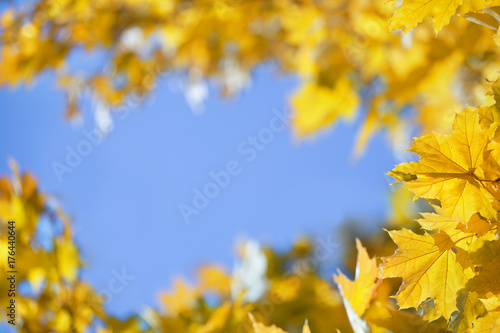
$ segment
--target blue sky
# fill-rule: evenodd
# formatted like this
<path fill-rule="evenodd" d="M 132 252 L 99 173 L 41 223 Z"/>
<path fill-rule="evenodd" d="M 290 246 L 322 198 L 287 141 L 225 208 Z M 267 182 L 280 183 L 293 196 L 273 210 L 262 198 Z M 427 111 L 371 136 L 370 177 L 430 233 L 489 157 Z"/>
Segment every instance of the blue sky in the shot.
<path fill-rule="evenodd" d="M 389 192 L 388 177 L 384 174 L 396 164 L 391 149 L 382 136 L 376 136 L 365 155 L 354 163 L 351 157 L 357 123 L 341 124 L 312 140 L 296 141 L 289 128 L 273 133 L 274 137 L 249 163 L 237 148 L 268 126 L 274 115 L 273 110 L 287 110 L 288 99 L 298 83 L 294 77 L 279 75 L 271 65 L 261 66 L 254 74 L 252 86 L 236 100 L 221 100 L 217 91 L 212 88 L 203 114 L 197 115 L 192 112 L 181 94 L 171 92 L 167 81 L 160 82 L 158 89 L 140 108 L 123 117 L 114 116 L 114 129 L 103 143 L 91 144 L 91 151 L 71 173 L 65 173 L 60 182 L 53 168 L 54 162 L 65 163 L 68 149 L 76 150 L 81 141 L 88 141 L 84 133 L 95 127 L 89 116 L 79 128 L 63 120 L 64 96 L 54 85 L 54 79 L 47 74 L 30 87 L 0 88 L 0 173 L 8 174 L 7 157 L 14 157 L 21 167 L 36 174 L 43 190 L 57 197 L 73 221 L 75 236 L 87 264 L 82 276 L 99 290 L 106 289 L 114 273 L 123 270 L 136 278 L 120 293 L 114 296 L 107 308 L 114 314 L 122 316 L 141 309 L 145 305 L 157 305 L 156 295 L 159 291 L 168 289 L 176 276 L 193 277 L 195 266 L 204 263 L 219 263 L 230 269 L 234 260 L 235 241 L 249 237 L 285 250 L 300 235 L 322 235 L 333 232 L 346 217 L 363 218 L 383 217 L 386 212 Z M 210 173 L 224 170 L 229 161 L 237 161 L 241 172 L 231 177 L 229 183 L 187 224 L 179 210 L 181 204 L 192 205 L 195 188 L 201 190 L 212 181 Z"/>

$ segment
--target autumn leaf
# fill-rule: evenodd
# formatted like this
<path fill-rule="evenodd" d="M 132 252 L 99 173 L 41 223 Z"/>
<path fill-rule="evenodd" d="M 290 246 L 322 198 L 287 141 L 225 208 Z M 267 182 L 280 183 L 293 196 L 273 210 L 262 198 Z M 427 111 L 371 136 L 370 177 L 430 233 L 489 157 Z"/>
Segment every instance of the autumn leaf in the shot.
<path fill-rule="evenodd" d="M 491 293 L 495 295 L 500 295 L 500 263 L 498 259 L 500 256 L 500 243 L 497 239 L 493 240 L 489 240 L 482 238 L 472 244 L 471 244 L 469 256 L 478 273 L 466 283 L 466 287 L 468 291 L 475 292 L 481 297 L 487 297 Z"/>
<path fill-rule="evenodd" d="M 351 328 L 354 333 L 368 333 L 370 332 L 370 328 L 369 324 L 360 317 L 354 310 L 351 305 L 347 302 L 346 303 L 345 301 L 344 306 L 349 322 Z"/>
<path fill-rule="evenodd" d="M 336 270 L 338 275 L 334 276 L 334 280 L 340 291 L 344 301 L 349 303 L 358 316 L 362 316 L 373 298 L 378 285 L 376 282 L 379 271 L 376 262 L 376 258 L 372 258 L 370 259 L 366 250 L 362 245 L 360 240 L 356 238 L 356 247 L 358 252 L 356 268 L 356 273 L 354 281 L 349 280 L 340 270 Z"/>
<path fill-rule="evenodd" d="M 486 299 L 482 299 L 484 306 L 488 312 L 486 315 L 475 320 L 473 320 L 472 325 L 471 333 L 500 333 L 500 300 L 494 296 Z"/>
<path fill-rule="evenodd" d="M 450 321 L 449 328 L 453 333 L 460 332 L 470 332 L 472 327 L 472 323 L 476 318 L 481 317 L 485 315 L 487 311 L 484 305 L 479 299 L 477 293 L 473 292 L 466 292 L 465 290 L 461 290 L 458 294 L 457 303 L 458 311 L 452 314 Z"/>
<path fill-rule="evenodd" d="M 473 333 L 500 333 L 500 308 L 496 310 L 489 313 L 484 317 L 478 319 L 473 323 L 474 325 L 470 332 Z"/>
<path fill-rule="evenodd" d="M 376 258 L 370 258 L 366 250 L 359 239 L 356 239 L 356 247 L 358 252 L 355 277 L 354 281 L 349 280 L 340 270 L 336 270 L 338 275 L 334 275 L 334 280 L 340 292 L 349 321 L 354 332 L 358 333 L 369 332 L 369 327 L 367 323 L 361 319 L 361 318 L 375 295 L 376 290 L 379 285 L 376 282 L 379 271 L 376 262 Z"/>
<path fill-rule="evenodd" d="M 421 213 L 423 219 L 417 219 L 417 221 L 423 229 L 430 231 L 440 231 L 447 234 L 455 244 L 458 247 L 464 247 L 474 239 L 487 235 L 491 228 L 491 225 L 477 214 L 474 214 L 466 223 L 446 215 L 440 207 L 433 206 L 437 213 Z"/>
<path fill-rule="evenodd" d="M 441 326 L 437 321 L 431 322 L 427 322 L 418 315 L 407 311 L 399 311 L 391 304 L 384 304 L 380 302 L 376 302 L 368 311 L 366 315 L 366 320 L 377 327 L 384 328 L 391 332 L 398 332 L 419 333 L 423 332 L 430 333 L 444 333 L 446 328 Z"/>
<path fill-rule="evenodd" d="M 450 18 L 454 15 L 458 7 L 462 4 L 462 0 L 403 0 L 402 4 L 395 13 L 390 22 L 390 27 L 392 30 L 401 29 L 406 33 L 415 27 L 419 23 L 428 17 L 432 17 L 433 21 L 433 26 L 436 34 L 446 25 L 450 22 Z"/>
<path fill-rule="evenodd" d="M 422 218 L 417 220 L 417 221 L 423 229 L 430 231 L 435 230 L 440 230 L 446 232 L 454 231 L 460 226 L 458 225 L 464 224 L 460 220 L 453 218 L 447 215 L 438 207 L 433 207 L 441 214 L 431 213 L 421 213 Z"/>
<path fill-rule="evenodd" d="M 389 174 L 395 178 L 419 197 L 440 200 L 444 212 L 451 217 L 467 222 L 471 216 L 478 211 L 483 217 L 493 220 L 497 219 L 497 214 L 492 206 L 493 196 L 486 188 L 483 181 L 484 172 L 481 168 L 489 153 L 488 145 L 496 128 L 495 124 L 484 130 L 479 123 L 480 117 L 476 109 L 468 108 L 455 116 L 452 135 L 444 135 L 433 132 L 415 140 L 410 150 L 420 156 L 420 161 L 398 164 Z"/>
<path fill-rule="evenodd" d="M 413 307 L 416 308 L 427 299 L 432 297 L 438 313 L 448 319 L 457 308 L 456 303 L 457 292 L 464 287 L 468 280 L 474 275 L 470 267 L 463 267 L 460 262 L 461 249 L 456 249 L 453 242 L 448 235 L 442 232 L 431 234 L 418 235 L 406 228 L 399 231 L 388 231 L 391 238 L 399 247 L 395 254 L 390 257 L 385 258 L 382 268 L 383 278 L 402 277 L 403 282 L 395 298 L 402 309 Z"/>

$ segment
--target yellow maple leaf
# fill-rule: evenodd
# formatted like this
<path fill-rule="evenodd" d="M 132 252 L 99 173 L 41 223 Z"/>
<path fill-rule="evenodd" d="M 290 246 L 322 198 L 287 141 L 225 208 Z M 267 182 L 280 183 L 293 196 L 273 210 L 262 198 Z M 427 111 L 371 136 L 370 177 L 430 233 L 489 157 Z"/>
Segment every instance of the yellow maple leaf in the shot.
<path fill-rule="evenodd" d="M 495 311 L 490 312 L 484 317 L 478 319 L 474 322 L 474 326 L 470 332 L 473 333 L 500 333 L 500 308 Z"/>
<path fill-rule="evenodd" d="M 466 285 L 468 291 L 476 292 L 481 297 L 485 297 L 491 294 L 500 295 L 500 275 L 498 274 L 500 271 L 500 262 L 497 260 L 500 255 L 500 242 L 497 240 L 487 240 L 481 237 L 479 240 L 471 244 L 470 251 L 470 258 L 473 264 L 476 269 L 477 273 Z"/>
<path fill-rule="evenodd" d="M 486 315 L 477 319 L 472 322 L 472 329 L 469 331 L 472 333 L 486 333 L 484 332 L 493 333 L 500 333 L 500 300 L 494 296 L 486 299 L 482 299 L 482 302 L 488 312 Z"/>
<path fill-rule="evenodd" d="M 484 316 L 486 313 L 486 309 L 483 303 L 479 299 L 477 293 L 473 292 L 466 292 L 465 290 L 461 290 L 457 299 L 457 305 L 459 312 L 454 313 L 451 318 L 450 322 L 449 329 L 454 332 L 469 332 L 473 326 L 471 324 L 473 320 L 480 316 Z"/>
<path fill-rule="evenodd" d="M 399 164 L 388 174 L 395 178 L 419 197 L 440 200 L 444 212 L 451 217 L 467 222 L 471 216 L 478 211 L 483 217 L 493 220 L 497 219 L 497 214 L 492 206 L 493 196 L 486 188 L 483 182 L 484 173 L 481 167 L 489 153 L 488 144 L 491 140 L 496 128 L 496 123 L 484 130 L 479 123 L 480 116 L 477 109 L 468 108 L 456 115 L 453 127 L 453 134 L 445 135 L 433 132 L 415 140 L 410 150 L 420 156 L 420 161 Z"/>
<path fill-rule="evenodd" d="M 431 296 L 434 300 L 438 314 L 448 319 L 457 308 L 456 303 L 457 292 L 464 287 L 468 280 L 474 276 L 471 268 L 462 266 L 460 258 L 462 250 L 454 247 L 454 242 L 443 232 L 432 234 L 419 235 L 407 229 L 396 231 L 389 231 L 389 235 L 399 247 L 395 254 L 386 258 L 382 266 L 382 272 L 383 278 L 402 277 L 403 282 L 396 296 L 399 306 L 403 309 L 412 307 L 416 308 Z"/>
<path fill-rule="evenodd" d="M 367 312 L 365 316 L 366 321 L 373 325 L 371 326 L 380 329 L 378 330 L 375 329 L 371 332 L 396 332 L 419 333 L 425 332 L 428 333 L 443 333 L 445 330 L 440 325 L 439 321 L 429 322 L 426 321 L 416 314 L 406 311 L 399 311 L 389 303 L 385 304 L 381 302 L 374 302 L 374 303 Z"/>
<path fill-rule="evenodd" d="M 377 263 L 375 258 L 370 258 L 366 250 L 362 245 L 360 240 L 356 238 L 356 245 L 358 253 L 357 259 L 356 272 L 354 282 L 349 279 L 339 270 L 334 279 L 342 295 L 344 302 L 347 301 L 352 307 L 358 316 L 362 316 L 372 300 L 377 287 L 376 281 L 378 273 Z"/>
<path fill-rule="evenodd" d="M 462 0 L 404 0 L 402 4 L 395 13 L 390 22 L 390 28 L 393 30 L 402 29 L 405 33 L 411 30 L 419 23 L 428 17 L 432 17 L 434 30 L 437 33 L 446 25 L 450 22 L 450 18 L 454 15 L 458 7 L 462 4 Z"/>
<path fill-rule="evenodd" d="M 361 318 L 370 304 L 375 295 L 375 292 L 379 284 L 375 283 L 379 272 L 377 267 L 376 258 L 370 258 L 366 250 L 362 245 L 360 240 L 356 238 L 356 247 L 358 252 L 355 276 L 354 282 L 350 280 L 338 269 L 338 275 L 334 276 L 334 280 L 338 286 L 350 324 L 354 332 L 358 333 L 369 332 L 369 325 Z"/>
<path fill-rule="evenodd" d="M 472 215 L 469 221 L 465 223 L 459 220 L 446 215 L 440 207 L 433 206 L 437 213 L 421 213 L 423 219 L 416 219 L 423 229 L 430 231 L 441 231 L 447 234 L 454 241 L 456 246 L 462 247 L 466 241 L 471 241 L 472 238 L 485 236 L 490 230 L 491 225 L 477 214 Z"/>
<path fill-rule="evenodd" d="M 423 219 L 416 219 L 423 229 L 431 231 L 434 230 L 440 230 L 445 232 L 448 231 L 455 231 L 462 222 L 459 220 L 451 217 L 444 214 L 428 213 L 421 213 Z M 438 209 L 440 207 L 435 207 Z"/>

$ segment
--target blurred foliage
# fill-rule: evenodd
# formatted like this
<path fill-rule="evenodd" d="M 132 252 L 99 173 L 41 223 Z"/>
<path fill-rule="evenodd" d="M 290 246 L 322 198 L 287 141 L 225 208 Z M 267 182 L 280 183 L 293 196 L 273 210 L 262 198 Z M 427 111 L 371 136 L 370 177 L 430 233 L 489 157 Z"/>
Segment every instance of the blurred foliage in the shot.
<path fill-rule="evenodd" d="M 426 21 L 407 35 L 389 31 L 389 22 L 397 2 L 381 0 L 336 0 L 332 1 L 288 0 L 257 1 L 253 0 L 167 0 L 39 0 L 31 4 L 21 4 L 4 12 L 0 22 L 1 42 L 0 85 L 13 85 L 30 82 L 46 70 L 57 72 L 59 86 L 65 90 L 67 98 L 66 116 L 73 117 L 80 112 L 81 100 L 90 96 L 97 102 L 96 117 L 98 123 L 112 112 L 134 107 L 155 88 L 161 79 L 172 73 L 183 73 L 186 78 L 183 88 L 191 106 L 197 109 L 207 92 L 205 81 L 209 79 L 217 83 L 225 97 L 236 94 L 249 83 L 252 69 L 264 62 L 274 62 L 283 73 L 296 73 L 301 84 L 290 100 L 294 112 L 293 130 L 301 137 L 310 135 L 330 126 L 340 119 L 351 119 L 361 112 L 364 120 L 359 132 L 356 152 L 361 153 L 375 132 L 386 129 L 396 147 L 407 147 L 412 135 L 432 130 L 445 131 L 454 114 L 465 105 L 483 105 L 491 103 L 485 78 L 495 80 L 495 72 L 500 70 L 498 60 L 499 52 L 492 37 L 492 28 L 499 27 L 495 17 L 479 11 L 495 5 L 497 1 L 468 1 L 460 7 L 458 1 L 429 1 L 431 7 L 453 2 L 458 11 L 483 26 L 454 17 L 451 9 L 447 19 L 451 23 L 442 29 L 437 38 L 430 22 Z M 71 56 L 76 53 L 105 54 L 105 63 L 101 68 L 80 70 L 72 68 Z M 401 17 L 413 1 L 405 1 L 391 22 L 391 27 L 401 27 Z M 422 18 L 433 15 L 433 11 L 425 9 Z"/>

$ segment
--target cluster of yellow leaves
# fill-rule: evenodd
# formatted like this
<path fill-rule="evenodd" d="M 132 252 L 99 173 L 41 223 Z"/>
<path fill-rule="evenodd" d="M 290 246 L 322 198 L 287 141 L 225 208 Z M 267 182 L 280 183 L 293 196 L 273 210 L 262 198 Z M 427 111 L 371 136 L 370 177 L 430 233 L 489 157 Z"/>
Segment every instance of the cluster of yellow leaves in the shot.
<path fill-rule="evenodd" d="M 79 252 L 72 239 L 69 221 L 62 211 L 47 204 L 47 196 L 37 191 L 37 182 L 29 173 L 20 174 L 15 163 L 11 162 L 13 173 L 12 179 L 0 178 L 0 244 L 7 250 L 8 235 L 7 222 L 15 221 L 16 240 L 15 244 L 16 274 L 18 286 L 16 296 L 18 316 L 16 324 L 22 327 L 22 332 L 45 332 L 49 329 L 61 332 L 76 331 L 81 332 L 92 323 L 95 318 L 104 318 L 101 302 L 90 286 L 78 279 L 78 271 L 81 266 Z M 37 228 L 43 218 L 57 231 L 48 241 L 42 241 L 43 235 Z M 0 271 L 3 277 L 7 276 L 7 254 L 4 250 L 1 256 Z M 0 302 L 7 305 L 10 299 L 6 291 L 0 294 Z M 8 290 L 8 280 L 2 278 L 0 285 L 1 290 Z M 5 315 L 3 310 L 1 320 L 9 320 Z M 22 285 L 24 284 L 24 291 L 20 291 Z"/>
<path fill-rule="evenodd" d="M 47 69 L 57 69 L 60 87 L 67 91 L 67 116 L 79 113 L 80 100 L 89 87 L 93 96 L 113 110 L 134 106 L 155 87 L 165 73 L 187 72 L 188 87 L 210 77 L 221 83 L 224 94 L 231 95 L 241 89 L 256 66 L 267 61 L 275 61 L 283 71 L 297 73 L 301 83 L 291 100 L 295 115 L 293 125 L 297 135 L 306 136 L 330 126 L 340 118 L 353 118 L 360 108 L 362 88 L 367 92 L 363 109 L 367 116 L 359 134 L 357 151 L 361 152 L 371 136 L 380 129 L 387 129 L 396 143 L 407 139 L 412 127 L 419 124 L 424 131 L 447 128 L 447 123 L 464 104 L 486 105 L 484 78 L 500 68 L 497 60 L 500 52 L 494 43 L 489 29 L 463 20 L 454 21 L 436 37 L 431 26 L 425 23 L 405 38 L 397 32 L 389 32 L 389 21 L 395 8 L 395 2 L 358 0 L 310 1 L 280 0 L 265 1 L 243 0 L 192 1 L 170 0 L 115 0 L 111 1 L 69 0 L 38 0 L 34 5 L 5 11 L 0 21 L 1 39 L 0 85 L 28 82 Z M 462 1 L 432 0 L 419 7 L 421 1 L 405 0 L 391 21 L 391 28 L 410 29 L 427 16 L 433 16 L 439 31 Z M 79 76 L 67 57 L 81 49 L 94 53 L 105 52 L 108 60 L 105 67 Z M 460 13 L 474 13 L 490 9 L 497 1 L 465 1 L 459 8 Z M 407 116 L 409 105 L 418 112 L 413 116 Z"/>
<path fill-rule="evenodd" d="M 409 331 L 500 332 L 500 266 L 497 261 L 500 254 L 500 242 L 498 235 L 500 201 L 500 81 L 496 81 L 491 87 L 494 104 L 484 107 L 469 107 L 456 114 L 450 135 L 432 132 L 417 139 L 409 150 L 419 156 L 419 161 L 398 164 L 389 174 L 415 194 L 415 198 L 425 198 L 432 204 L 435 212 L 423 213 L 414 232 L 406 228 L 387 232 L 398 248 L 392 256 L 384 257 L 379 273 L 375 259 L 371 259 L 357 240 L 358 256 L 355 280 L 351 281 L 341 273 L 334 278 L 339 288 L 353 332 L 367 332 L 387 329 L 394 332 Z M 428 16 L 432 16 L 436 32 L 446 25 L 459 7 L 478 6 L 478 1 L 472 4 L 453 1 L 419 1 L 405 0 L 391 21 L 391 27 L 409 30 Z M 390 283 L 391 278 L 402 278 L 402 283 L 395 297 L 400 311 L 392 310 L 378 300 L 389 294 L 381 287 Z M 491 14 L 496 3 L 484 1 L 479 9 Z"/>
<path fill-rule="evenodd" d="M 422 213 L 422 219 L 417 220 L 422 230 L 419 234 L 405 228 L 388 233 L 398 247 L 394 255 L 385 258 L 381 267 L 383 278 L 402 278 L 402 283 L 395 298 L 401 309 L 415 308 L 426 321 L 444 321 L 448 323 L 447 329 L 454 332 L 495 332 L 499 330 L 499 266 L 496 259 L 500 254 L 500 242 L 498 238 L 498 227 L 500 171 L 499 121 L 500 117 L 500 80 L 491 85 L 494 104 L 484 107 L 469 107 L 455 115 L 453 130 L 449 135 L 432 132 L 416 139 L 409 150 L 421 157 L 418 161 L 399 164 L 389 174 L 415 194 L 415 198 L 425 198 L 434 204 L 435 213 Z M 455 13 L 465 14 L 478 23 L 482 15 L 474 12 L 486 13 L 497 19 L 497 1 L 453 1 L 439 0 L 427 1 L 405 0 L 392 18 L 391 27 L 408 31 L 425 18 L 432 17 L 435 31 L 439 32 Z"/>
<path fill-rule="evenodd" d="M 158 312 L 151 309 L 152 319 L 147 322 L 155 330 L 166 332 L 276 332 L 295 332 L 299 329 L 310 333 L 308 324 L 303 323 L 308 320 L 314 333 L 329 332 L 333 326 L 347 332 L 351 326 L 344 312 L 341 298 L 331 283 L 319 277 L 316 268 L 310 269 L 306 264 L 314 259 L 314 249 L 310 241 L 302 239 L 287 253 L 280 254 L 266 248 L 267 268 L 266 278 L 269 287 L 258 299 L 250 301 L 244 299 L 245 291 L 238 295 L 231 295 L 229 291 L 235 278 L 212 266 L 199 269 L 197 283 L 193 286 L 179 280 L 171 291 L 162 294 L 160 299 L 165 310 Z M 215 307 L 209 305 L 206 299 L 207 295 L 216 296 L 217 302 Z"/>
<path fill-rule="evenodd" d="M 500 1 L 496 0 L 432 0 L 428 1 L 416 0 L 403 0 L 401 5 L 390 20 L 390 28 L 394 30 L 401 29 L 406 33 L 410 31 L 426 18 L 432 18 L 434 29 L 437 35 L 443 27 L 449 24 L 452 17 L 456 14 L 463 15 L 470 18 L 474 21 L 479 21 L 484 20 L 483 25 L 491 27 L 490 23 L 492 19 L 497 19 L 498 6 L 500 6 Z M 487 19 L 484 14 L 491 16 Z"/>
<path fill-rule="evenodd" d="M 444 135 L 433 132 L 416 139 L 410 150 L 420 156 L 419 161 L 400 164 L 389 173 L 416 195 L 436 202 L 435 213 L 425 213 L 418 222 L 425 231 L 420 235 L 406 229 L 389 232 L 392 239 L 399 247 L 394 255 L 385 259 L 382 269 L 383 278 L 402 277 L 403 283 L 395 298 L 401 308 L 419 308 L 432 298 L 433 306 L 425 306 L 425 319 L 433 321 L 441 316 L 450 321 L 450 330 L 462 332 L 475 332 L 492 331 L 495 326 L 493 318 L 499 318 L 495 312 L 498 305 L 498 265 L 495 258 L 499 257 L 498 224 L 498 212 L 500 208 L 498 189 L 500 176 L 498 130 L 500 111 L 498 103 L 488 107 L 469 107 L 456 115 L 452 134 Z M 492 85 L 495 100 L 499 99 L 498 90 L 500 85 L 498 81 Z M 491 325 L 485 329 L 487 319 Z M 490 310 L 486 311 L 486 304 L 490 305 Z"/>

